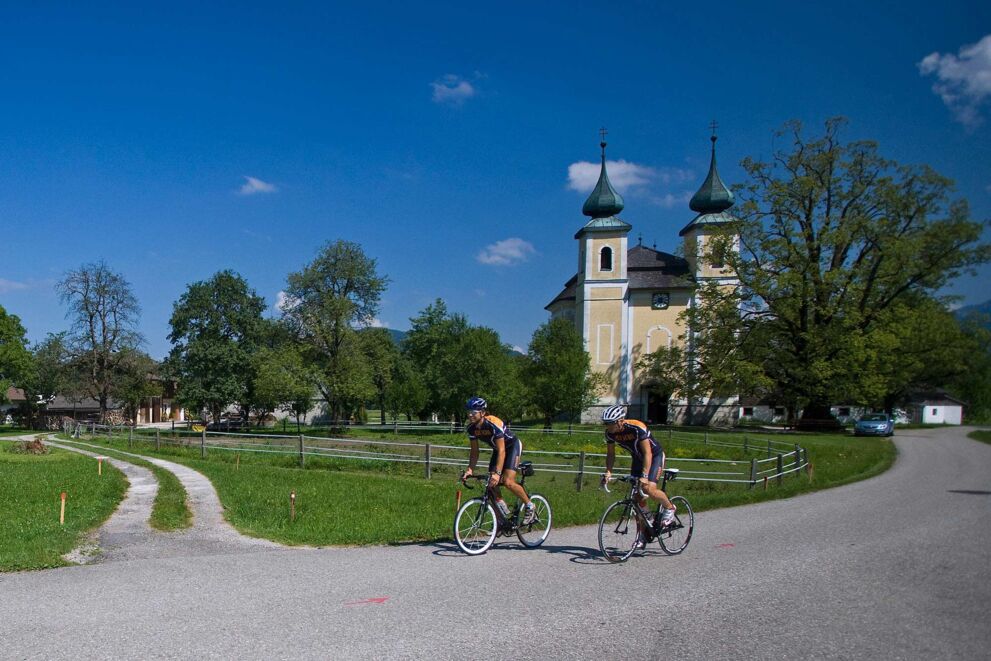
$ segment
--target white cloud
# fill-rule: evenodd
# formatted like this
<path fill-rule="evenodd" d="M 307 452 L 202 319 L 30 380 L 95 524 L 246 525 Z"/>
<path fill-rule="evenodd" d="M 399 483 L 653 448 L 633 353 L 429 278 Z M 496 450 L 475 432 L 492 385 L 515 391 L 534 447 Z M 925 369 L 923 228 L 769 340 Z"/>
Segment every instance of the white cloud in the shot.
<path fill-rule="evenodd" d="M 275 309 L 282 312 L 289 311 L 299 303 L 294 299 L 285 293 L 285 292 L 280 290 L 276 296 L 276 300 Z"/>
<path fill-rule="evenodd" d="M 969 128 L 977 127 L 983 120 L 980 114 L 980 107 L 991 95 L 991 34 L 983 37 L 979 42 L 960 48 L 958 55 L 934 52 L 925 57 L 918 65 L 921 75 L 935 75 L 937 79 L 932 88 L 954 115 L 955 119 Z"/>
<path fill-rule="evenodd" d="M 522 354 L 526 354 L 527 352 L 524 348 L 518 345 L 514 345 L 513 344 L 512 349 L 518 353 Z"/>
<path fill-rule="evenodd" d="M 667 193 L 657 196 L 652 196 L 650 199 L 651 202 L 665 209 L 680 207 L 687 207 L 693 195 L 692 190 L 684 190 L 676 193 Z"/>
<path fill-rule="evenodd" d="M 483 249 L 476 257 L 480 263 L 492 265 L 506 265 L 516 262 L 526 261 L 530 255 L 536 252 L 532 244 L 522 239 L 513 237 L 492 244 Z"/>
<path fill-rule="evenodd" d="M 28 289 L 28 284 L 23 283 L 0 278 L 0 294 L 4 294 L 17 291 Z"/>
<path fill-rule="evenodd" d="M 632 187 L 648 185 L 657 175 L 657 171 L 652 168 L 623 160 L 615 161 L 607 161 L 607 169 L 611 183 L 621 193 Z M 568 165 L 568 188 L 588 194 L 594 187 L 600 174 L 601 164 L 583 161 Z"/>
<path fill-rule="evenodd" d="M 245 182 L 240 188 L 238 192 L 242 195 L 252 195 L 262 193 L 273 193 L 279 190 L 274 184 L 268 183 L 254 177 L 248 176 L 244 176 Z"/>
<path fill-rule="evenodd" d="M 388 328 L 390 327 L 388 322 L 384 322 L 377 318 L 373 318 L 368 324 L 369 327 L 378 328 Z"/>
<path fill-rule="evenodd" d="M 458 106 L 464 103 L 465 100 L 477 95 L 477 90 L 471 83 L 459 76 L 452 74 L 447 74 L 442 78 L 431 83 L 433 102 L 440 104 L 448 104 Z"/>

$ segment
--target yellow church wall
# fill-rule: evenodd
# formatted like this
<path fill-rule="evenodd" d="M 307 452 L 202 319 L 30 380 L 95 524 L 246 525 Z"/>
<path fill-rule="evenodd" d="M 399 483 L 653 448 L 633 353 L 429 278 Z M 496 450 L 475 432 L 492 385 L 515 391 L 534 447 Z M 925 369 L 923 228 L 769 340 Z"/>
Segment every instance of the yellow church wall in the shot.
<path fill-rule="evenodd" d="M 618 233 L 603 233 L 588 237 L 585 257 L 589 262 L 588 267 L 585 271 L 585 280 L 616 279 L 626 277 L 626 266 L 625 262 L 624 237 Z M 612 251 L 612 270 L 600 270 L 601 263 L 600 256 L 604 247 L 609 247 Z"/>
<path fill-rule="evenodd" d="M 630 306 L 632 310 L 631 341 L 631 361 L 633 365 L 650 351 L 663 347 L 680 345 L 682 341 L 678 338 L 684 333 L 684 328 L 677 316 L 689 306 L 691 292 L 687 290 L 667 290 L 670 296 L 669 308 L 661 310 L 651 309 L 652 291 L 633 291 L 630 296 Z M 640 385 L 636 369 L 634 369 L 631 393 L 638 392 Z"/>
<path fill-rule="evenodd" d="M 619 395 L 619 372 L 621 361 L 623 324 L 622 323 L 623 301 L 617 297 L 610 300 L 594 299 L 590 303 L 588 323 L 588 349 L 593 369 L 598 372 L 605 373 L 611 386 L 609 390 L 601 395 L 605 398 L 616 399 Z M 620 288 L 608 288 L 615 289 L 621 294 Z M 593 296 L 596 290 L 592 289 Z"/>

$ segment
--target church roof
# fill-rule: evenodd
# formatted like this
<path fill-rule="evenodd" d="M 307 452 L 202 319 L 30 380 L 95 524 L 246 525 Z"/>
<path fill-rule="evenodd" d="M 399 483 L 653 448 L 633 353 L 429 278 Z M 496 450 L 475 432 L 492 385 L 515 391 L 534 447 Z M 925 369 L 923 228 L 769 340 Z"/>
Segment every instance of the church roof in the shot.
<path fill-rule="evenodd" d="M 667 289 L 690 288 L 694 286 L 689 266 L 685 259 L 640 245 L 637 245 L 627 251 L 627 272 L 628 288 L 632 290 L 643 289 Z M 569 279 L 562 290 L 545 308 L 546 309 L 561 301 L 576 300 L 577 294 L 577 274 Z"/>
<path fill-rule="evenodd" d="M 709 171 L 707 177 L 699 189 L 692 198 L 689 204 L 690 208 L 699 214 L 678 234 L 683 237 L 691 228 L 703 225 L 717 225 L 736 221 L 734 217 L 725 211 L 734 205 L 734 195 L 723 183 L 718 173 L 716 162 L 715 144 L 718 138 L 714 135 L 710 138 L 712 142 L 712 151 Z"/>
<path fill-rule="evenodd" d="M 576 233 L 574 238 L 577 239 L 585 232 L 607 231 L 619 231 L 628 232 L 632 227 L 631 225 L 614 216 L 609 217 L 593 218 Z"/>
<path fill-rule="evenodd" d="M 593 219 L 606 218 L 617 215 L 624 207 L 624 202 L 621 196 L 615 190 L 609 180 L 606 167 L 605 148 L 607 144 L 604 140 L 599 144 L 602 150 L 600 175 L 597 183 L 591 194 L 584 203 L 582 211 L 584 215 L 592 217 Z"/>
<path fill-rule="evenodd" d="M 679 232 L 679 236 L 683 236 L 696 227 L 706 225 L 723 225 L 740 221 L 736 218 L 727 212 L 720 212 L 718 213 L 706 213 L 698 215 Z"/>

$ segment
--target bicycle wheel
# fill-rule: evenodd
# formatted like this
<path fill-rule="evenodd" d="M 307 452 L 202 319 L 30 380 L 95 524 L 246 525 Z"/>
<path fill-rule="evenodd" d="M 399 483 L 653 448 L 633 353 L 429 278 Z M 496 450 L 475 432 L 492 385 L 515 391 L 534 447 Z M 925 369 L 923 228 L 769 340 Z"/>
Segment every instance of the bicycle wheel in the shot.
<path fill-rule="evenodd" d="M 457 512 L 454 523 L 454 538 L 460 549 L 468 555 L 477 555 L 483 553 L 492 545 L 498 530 L 496 515 L 491 505 L 483 505 L 482 498 L 474 498 L 464 503 Z"/>
<path fill-rule="evenodd" d="M 691 539 L 694 525 L 694 517 L 692 509 L 688 501 L 684 497 L 676 496 L 670 499 L 676 508 L 675 521 L 669 526 L 662 528 L 658 536 L 658 540 L 664 552 L 670 555 L 676 555 L 684 551 Z"/>
<path fill-rule="evenodd" d="M 539 494 L 531 494 L 530 498 L 534 508 L 536 519 L 530 524 L 520 524 L 516 532 L 521 543 L 528 548 L 538 547 L 545 541 L 549 534 L 552 521 L 552 513 L 548 500 Z M 521 521 L 524 514 L 522 509 L 520 513 Z"/>
<path fill-rule="evenodd" d="M 629 558 L 636 548 L 636 543 L 639 538 L 637 520 L 632 501 L 624 500 L 614 503 L 606 509 L 600 520 L 598 535 L 600 549 L 606 559 L 611 562 L 622 562 Z"/>

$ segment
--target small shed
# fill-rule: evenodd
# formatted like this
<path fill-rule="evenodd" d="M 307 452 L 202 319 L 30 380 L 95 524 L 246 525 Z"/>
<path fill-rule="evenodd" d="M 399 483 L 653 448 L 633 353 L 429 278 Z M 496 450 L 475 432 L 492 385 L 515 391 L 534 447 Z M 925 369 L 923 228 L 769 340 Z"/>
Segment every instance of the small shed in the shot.
<path fill-rule="evenodd" d="M 907 408 L 913 422 L 924 424 L 945 424 L 958 425 L 962 424 L 964 402 L 949 395 L 942 391 L 916 393 L 910 397 Z"/>

